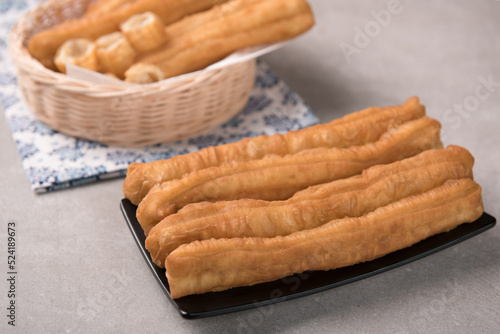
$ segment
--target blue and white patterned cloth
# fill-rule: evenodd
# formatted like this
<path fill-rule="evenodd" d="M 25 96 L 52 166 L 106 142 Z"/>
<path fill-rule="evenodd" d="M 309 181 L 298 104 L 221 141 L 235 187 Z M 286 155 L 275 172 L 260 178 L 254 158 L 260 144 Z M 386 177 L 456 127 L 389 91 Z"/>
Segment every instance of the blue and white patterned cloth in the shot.
<path fill-rule="evenodd" d="M 7 50 L 6 40 L 12 26 L 25 11 L 36 4 L 36 0 L 0 0 L 0 101 L 22 160 L 22 163 L 34 192 L 40 193 L 65 188 L 108 178 L 124 176 L 130 162 L 147 162 L 192 152 L 211 145 L 217 145 L 235 141 L 244 137 L 265 134 L 283 133 L 289 130 L 295 130 L 318 123 L 318 119 L 300 97 L 275 75 L 264 62 L 258 61 L 256 83 L 248 103 L 244 109 L 228 122 L 199 137 L 171 143 L 139 148 L 110 147 L 94 142 L 72 138 L 52 130 L 42 123 L 37 121 L 22 99 L 17 84 L 15 71 Z"/>

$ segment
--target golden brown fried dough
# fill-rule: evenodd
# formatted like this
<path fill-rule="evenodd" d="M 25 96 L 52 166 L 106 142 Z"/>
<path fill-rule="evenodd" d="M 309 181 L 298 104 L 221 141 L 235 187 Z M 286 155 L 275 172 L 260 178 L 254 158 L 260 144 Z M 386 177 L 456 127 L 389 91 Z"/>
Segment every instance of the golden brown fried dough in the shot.
<path fill-rule="evenodd" d="M 285 202 L 289 204 L 303 201 L 323 199 L 342 192 L 360 190 L 365 186 L 364 180 L 369 179 L 375 180 L 379 178 L 387 177 L 391 170 L 386 168 L 385 165 L 376 165 L 364 170 L 360 175 L 312 186 L 297 192 L 291 197 L 285 201 L 269 201 L 250 199 L 241 199 L 233 201 L 203 202 L 190 204 L 178 211 L 175 215 L 175 223 L 179 224 L 200 218 L 209 217 L 214 217 L 234 210 L 263 208 L 269 206 L 277 206 L 281 205 Z M 410 166 L 417 168 L 427 164 L 427 159 L 431 154 L 434 158 L 434 164 L 448 164 L 452 165 L 461 160 L 465 166 L 472 166 L 474 162 L 473 158 L 467 150 L 459 146 L 451 145 L 444 150 L 431 150 L 425 151 L 411 158 L 401 160 L 390 165 L 397 166 L 399 172 L 407 171 Z"/>
<path fill-rule="evenodd" d="M 101 15 L 117 10 L 118 8 L 137 0 L 97 0 L 89 5 L 85 13 L 85 16 L 94 16 Z"/>
<path fill-rule="evenodd" d="M 56 51 L 65 41 L 75 38 L 83 38 L 94 40 L 102 36 L 119 30 L 119 25 L 133 15 L 149 11 L 159 16 L 165 25 L 175 22 L 188 15 L 206 10 L 213 6 L 228 1 L 226 0 L 186 0 L 182 1 L 174 0 L 138 0 L 126 5 L 121 6 L 110 12 L 103 13 L 102 15 L 92 15 L 66 21 L 53 28 L 41 31 L 33 36 L 28 43 L 28 49 L 32 56 L 41 62 L 44 66 L 56 70 L 53 61 Z"/>
<path fill-rule="evenodd" d="M 239 49 L 246 47 L 287 40 L 297 36 L 309 30 L 314 24 L 314 17 L 310 7 L 306 0 L 278 0 L 253 2 L 249 6 L 229 15 L 224 15 L 191 31 L 171 40 L 154 52 L 140 57 L 137 64 L 131 67 L 132 71 L 134 67 L 145 63 L 156 64 L 162 69 L 166 78 L 172 77 L 202 69 L 218 61 Z M 126 72 L 126 81 L 133 82 Z"/>
<path fill-rule="evenodd" d="M 247 161 L 260 159 L 267 155 L 275 155 L 284 156 L 288 154 L 294 154 L 306 149 L 321 147 L 334 147 L 345 148 L 356 145 L 361 145 L 378 140 L 383 133 L 389 129 L 411 120 L 425 116 L 425 107 L 421 105 L 418 98 L 412 97 L 401 106 L 387 107 L 383 108 L 373 107 L 360 111 L 352 113 L 326 124 L 320 124 L 297 131 L 291 131 L 286 134 L 279 134 L 243 139 L 237 142 L 203 149 L 189 154 L 177 156 L 170 159 L 146 163 L 133 163 L 129 166 L 126 178 L 123 184 L 123 192 L 125 197 L 137 206 L 154 185 L 167 181 L 180 178 L 185 174 L 231 161 Z"/>
<path fill-rule="evenodd" d="M 142 55 L 137 62 L 159 64 L 163 67 L 169 67 L 168 64 L 174 62 L 177 66 L 182 65 L 184 73 L 193 71 L 188 69 L 188 63 L 193 61 L 199 63 L 198 57 L 202 55 L 207 59 L 214 59 L 213 62 L 242 47 L 274 42 L 292 38 L 310 29 L 314 24 L 314 18 L 309 4 L 304 0 L 276 0 L 272 1 L 245 1 L 240 10 L 236 10 L 228 15 L 223 15 L 203 24 L 192 30 L 172 39 L 154 52 Z M 194 20 L 199 15 L 203 21 L 207 13 L 199 13 L 194 16 Z M 217 13 L 217 8 L 213 7 L 209 12 Z M 209 49 L 206 45 L 212 45 L 218 49 Z M 204 54 L 197 53 L 204 49 Z"/>
<path fill-rule="evenodd" d="M 248 198 L 271 200 L 283 200 L 289 198 L 296 192 L 311 186 L 358 174 L 370 166 L 389 163 L 409 157 L 429 149 L 442 148 L 439 121 L 426 117 L 410 121 L 388 131 L 376 142 L 344 149 L 336 148 L 316 148 L 283 157 L 269 156 L 259 160 L 226 163 L 220 166 L 208 168 L 188 174 L 181 179 L 166 182 L 152 188 L 139 205 L 137 211 L 137 217 L 147 236 L 150 229 L 164 218 L 190 203 Z"/>
<path fill-rule="evenodd" d="M 218 5 L 207 11 L 188 16 L 166 27 L 165 32 L 169 39 L 175 38 L 192 31 L 204 25 L 222 18 L 231 15 L 256 3 L 268 0 L 229 0 L 231 1 Z"/>
<path fill-rule="evenodd" d="M 135 51 L 121 32 L 116 32 L 102 36 L 95 42 L 97 49 L 97 56 L 102 73 L 111 73 L 118 78 L 123 78 L 125 70 L 133 63 L 136 55 Z"/>
<path fill-rule="evenodd" d="M 80 38 L 78 39 L 72 39 L 65 42 L 57 51 L 54 61 L 56 66 L 61 73 L 66 73 L 66 65 L 75 65 L 89 70 L 96 71 L 98 70 L 98 60 L 96 50 L 96 44 L 89 40 Z"/>
<path fill-rule="evenodd" d="M 165 42 L 167 37 L 165 33 L 163 24 L 158 16 L 151 12 L 147 12 L 134 15 L 120 25 L 120 29 L 135 50 L 139 53 L 147 52 L 156 48 Z"/>
<path fill-rule="evenodd" d="M 419 194 L 441 185 L 450 179 L 472 178 L 472 170 L 474 159 L 467 150 L 456 146 L 451 146 L 444 150 L 430 150 L 413 157 L 386 165 L 379 165 L 368 168 L 360 175 L 315 186 L 313 191 L 307 190 L 297 198 L 294 196 L 286 201 L 267 202 L 263 201 L 242 200 L 230 202 L 216 202 L 230 208 L 217 211 L 207 210 L 207 205 L 190 204 L 176 214 L 167 217 L 151 229 L 146 241 L 146 246 L 153 260 L 159 267 L 163 267 L 166 257 L 179 246 L 198 240 L 244 237 L 266 237 L 285 236 L 298 231 L 317 227 L 331 220 L 347 217 L 357 217 L 406 197 Z"/>
<path fill-rule="evenodd" d="M 172 298 L 179 298 L 187 295 L 224 290 L 235 287 L 252 285 L 277 279 L 309 270 L 330 270 L 372 260 L 400 249 L 408 247 L 433 235 L 448 231 L 463 223 L 472 222 L 481 216 L 483 209 L 480 186 L 471 179 L 448 180 L 443 185 L 416 196 L 411 196 L 377 209 L 361 217 L 334 220 L 318 228 L 297 232 L 286 237 L 215 239 L 194 242 L 180 246 L 167 257 L 165 265 Z"/>
<path fill-rule="evenodd" d="M 308 30 L 314 23 L 310 14 L 302 14 L 295 17 L 274 22 L 249 31 L 233 35 L 227 38 L 209 39 L 177 54 L 169 60 L 162 62 L 158 64 L 162 70 L 166 78 L 177 76 L 183 74 L 201 70 L 214 63 L 221 60 L 237 50 L 247 47 L 288 40 L 301 34 Z"/>
<path fill-rule="evenodd" d="M 163 71 L 156 65 L 152 64 L 142 64 L 135 66 L 127 71 L 127 77 L 125 81 L 138 84 L 145 84 L 154 83 L 165 79 Z"/>

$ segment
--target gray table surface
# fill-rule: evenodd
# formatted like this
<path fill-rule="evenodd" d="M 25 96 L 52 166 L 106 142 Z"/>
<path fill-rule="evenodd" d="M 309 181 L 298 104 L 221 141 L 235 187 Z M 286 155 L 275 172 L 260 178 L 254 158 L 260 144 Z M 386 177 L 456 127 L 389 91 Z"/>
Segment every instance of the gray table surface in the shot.
<path fill-rule="evenodd" d="M 496 228 L 442 252 L 394 270 L 338 288 L 264 308 L 197 320 L 185 320 L 178 315 L 159 287 L 138 250 L 119 209 L 123 178 L 43 195 L 36 195 L 31 191 L 4 117 L 0 117 L 0 226 L 0 252 L 4 269 L 0 273 L 0 332 L 45 333 L 257 333 L 499 333 L 500 326 L 500 228 Z M 466 146 L 476 158 L 475 179 L 482 185 L 486 211 L 499 218 L 500 143 L 498 134 L 500 127 L 500 2 L 491 0 L 471 1 L 348 1 L 311 0 L 317 19 L 317 26 L 309 33 L 285 48 L 264 57 L 276 72 L 307 101 L 323 123 L 371 105 L 399 104 L 412 95 L 418 95 L 427 107 L 428 114 L 442 122 L 444 143 Z M 16 221 L 18 238 L 17 317 L 15 330 L 7 325 L 6 223 Z"/>

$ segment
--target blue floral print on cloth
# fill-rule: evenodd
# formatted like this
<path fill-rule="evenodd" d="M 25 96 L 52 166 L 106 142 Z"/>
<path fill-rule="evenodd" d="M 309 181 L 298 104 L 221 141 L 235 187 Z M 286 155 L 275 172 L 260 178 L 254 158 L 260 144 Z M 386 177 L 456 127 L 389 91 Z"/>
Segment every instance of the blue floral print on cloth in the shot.
<path fill-rule="evenodd" d="M 0 1 L 0 101 L 33 191 L 41 193 L 92 182 L 102 179 L 125 176 L 128 165 L 132 162 L 149 162 L 195 151 L 208 146 L 233 142 L 246 137 L 264 134 L 269 135 L 298 129 L 318 123 L 318 119 L 302 99 L 274 74 L 267 64 L 259 60 L 256 75 L 256 82 L 248 102 L 242 111 L 226 123 L 199 137 L 176 142 L 137 148 L 112 147 L 89 141 L 73 138 L 52 130 L 37 120 L 22 99 L 17 84 L 14 68 L 9 56 L 5 42 L 12 26 L 27 9 L 35 5 L 37 1 Z"/>

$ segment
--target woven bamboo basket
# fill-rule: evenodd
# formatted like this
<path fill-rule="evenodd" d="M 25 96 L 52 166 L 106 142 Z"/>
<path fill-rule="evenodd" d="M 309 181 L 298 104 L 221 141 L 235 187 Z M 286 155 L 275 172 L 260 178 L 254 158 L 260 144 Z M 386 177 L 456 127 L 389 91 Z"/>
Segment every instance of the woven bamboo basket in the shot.
<path fill-rule="evenodd" d="M 200 135 L 229 120 L 245 106 L 255 82 L 255 59 L 234 64 L 221 68 L 200 71 L 193 74 L 147 85 L 101 85 L 69 77 L 46 68 L 29 54 L 26 45 L 30 37 L 39 31 L 53 26 L 65 20 L 81 16 L 84 12 L 91 0 L 48 0 L 28 12 L 15 24 L 9 36 L 9 50 L 17 71 L 19 86 L 24 99 L 37 118 L 56 131 L 75 137 L 100 142 L 108 145 L 134 147 L 174 141 Z"/>

